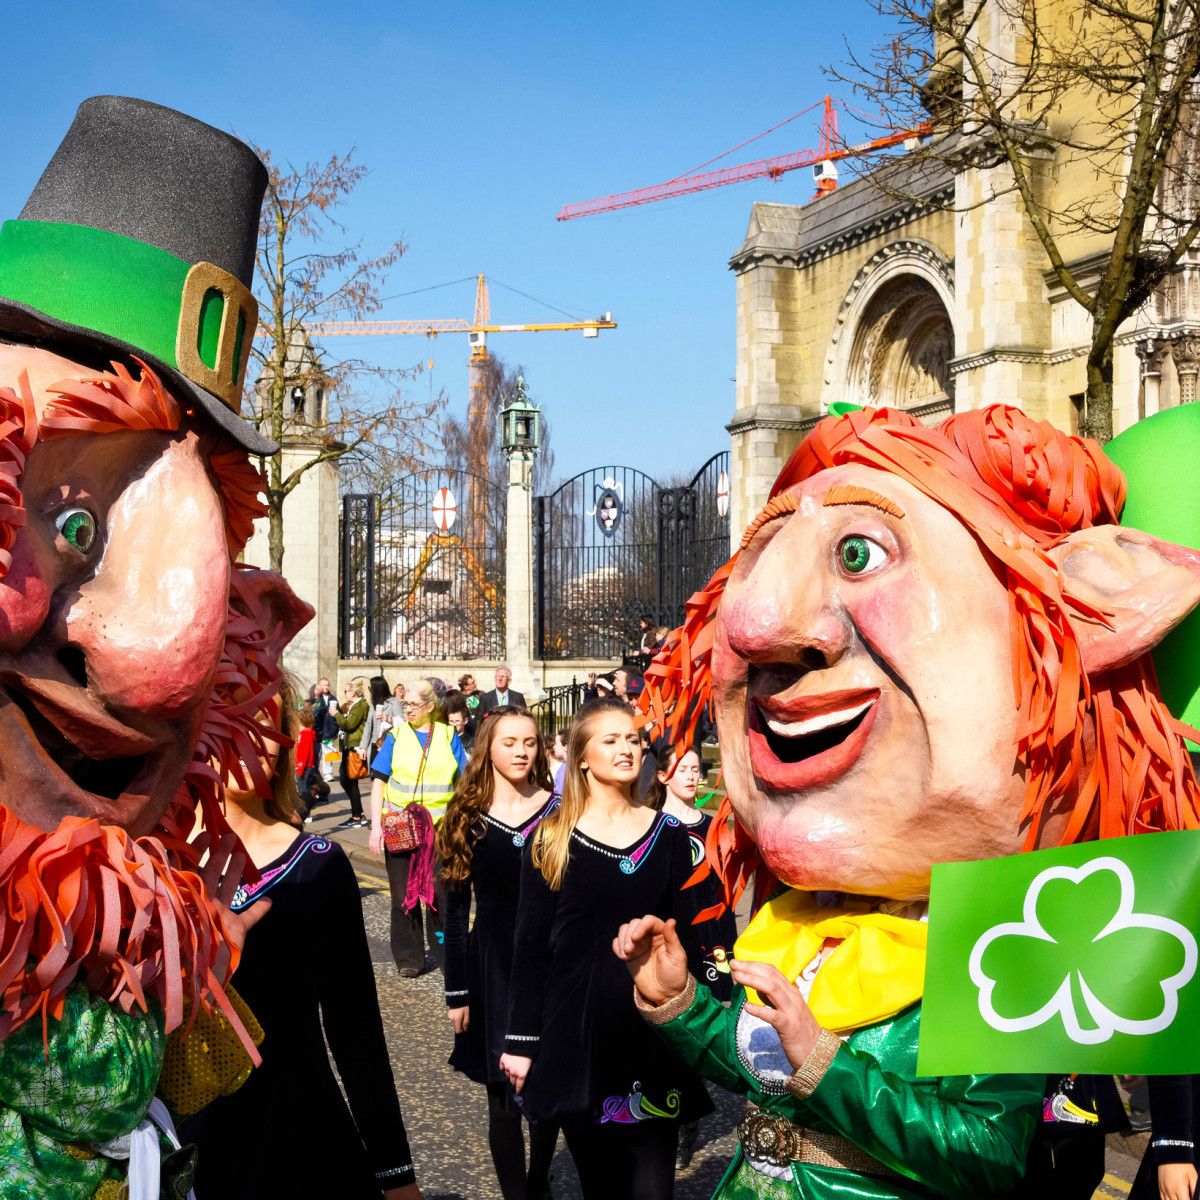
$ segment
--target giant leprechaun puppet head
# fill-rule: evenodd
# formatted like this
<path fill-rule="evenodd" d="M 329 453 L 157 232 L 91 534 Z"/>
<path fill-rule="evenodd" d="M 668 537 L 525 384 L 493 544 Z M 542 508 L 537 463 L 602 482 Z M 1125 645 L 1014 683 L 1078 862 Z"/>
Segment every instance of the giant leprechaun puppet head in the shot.
<path fill-rule="evenodd" d="M 251 457 L 275 448 L 238 414 L 257 308 L 249 293 L 265 170 L 252 151 L 228 135 L 176 112 L 137 100 L 100 96 L 84 103 L 17 220 L 0 225 L 0 889 L 0 1157 L 29 1195 L 87 1195 L 123 1173 L 119 1140 L 140 1124 L 153 1095 L 167 1035 L 215 1007 L 241 1029 L 222 984 L 236 962 L 239 930 L 201 875 L 200 856 L 207 844 L 219 869 L 230 859 L 220 786 L 221 770 L 250 770 L 267 789 L 259 761 L 276 740 L 280 650 L 311 614 L 278 577 L 236 563 L 262 507 Z"/>
<path fill-rule="evenodd" d="M 689 604 L 687 619 L 649 670 L 643 707 L 651 723 L 689 741 L 702 703 L 715 709 L 728 800 L 710 831 L 709 858 L 733 903 L 756 871 L 759 909 L 736 947 L 734 974 L 744 991 L 724 1017 L 693 986 L 673 997 L 646 969 L 664 960 L 639 929 L 622 949 L 655 1022 L 684 1056 L 721 1068 L 755 1099 L 723 1196 L 994 1195 L 1019 1179 L 1044 1080 L 1016 1075 L 915 1078 L 925 951 L 924 913 L 933 865 L 1146 831 L 1197 827 L 1199 796 L 1181 727 L 1161 699 L 1149 651 L 1200 602 L 1200 554 L 1120 524 L 1126 480 L 1097 444 L 1065 434 L 1011 407 L 957 413 L 933 429 L 896 410 L 860 410 L 823 419 L 792 455 L 734 557 Z"/>

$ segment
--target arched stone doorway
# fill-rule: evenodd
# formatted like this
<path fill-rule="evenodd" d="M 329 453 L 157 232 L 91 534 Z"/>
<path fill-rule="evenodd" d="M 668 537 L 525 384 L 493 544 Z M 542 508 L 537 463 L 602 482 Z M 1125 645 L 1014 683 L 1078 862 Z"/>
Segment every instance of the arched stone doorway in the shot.
<path fill-rule="evenodd" d="M 825 367 L 824 407 L 838 400 L 864 405 L 912 408 L 953 400 L 953 380 L 949 371 L 956 341 L 950 314 L 953 304 L 953 277 L 950 263 L 930 244 L 913 238 L 884 247 L 862 266 L 844 299 L 829 344 Z"/>
<path fill-rule="evenodd" d="M 854 333 L 849 357 L 848 398 L 864 405 L 907 408 L 953 397 L 949 363 L 953 355 L 953 329 L 945 305 L 929 283 L 915 276 L 901 276 L 891 280 L 871 298 Z"/>

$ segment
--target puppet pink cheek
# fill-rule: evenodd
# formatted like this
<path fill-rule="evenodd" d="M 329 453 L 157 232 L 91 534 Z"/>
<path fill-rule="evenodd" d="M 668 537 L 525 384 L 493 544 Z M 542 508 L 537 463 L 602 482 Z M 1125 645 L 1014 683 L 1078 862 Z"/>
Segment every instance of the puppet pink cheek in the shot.
<path fill-rule="evenodd" d="M 861 636 L 870 646 L 885 651 L 907 642 L 915 634 L 912 625 L 913 607 L 918 601 L 913 587 L 908 582 L 892 581 L 886 586 L 880 586 L 868 594 L 854 597 L 848 604 L 851 617 Z M 931 600 L 927 595 L 924 602 Z"/>
<path fill-rule="evenodd" d="M 46 622 L 51 600 L 51 587 L 38 575 L 18 542 L 10 569 L 0 583 L 0 649 L 11 653 L 19 651 L 33 639 Z"/>

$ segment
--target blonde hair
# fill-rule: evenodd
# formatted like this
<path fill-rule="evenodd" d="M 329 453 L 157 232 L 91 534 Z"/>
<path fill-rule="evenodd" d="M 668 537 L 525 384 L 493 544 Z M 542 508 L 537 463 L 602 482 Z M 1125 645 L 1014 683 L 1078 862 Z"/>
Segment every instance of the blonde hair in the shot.
<path fill-rule="evenodd" d="M 350 686 L 355 690 L 356 694 L 359 698 L 367 698 L 369 687 L 369 682 L 366 677 L 359 676 L 350 679 Z"/>
<path fill-rule="evenodd" d="M 428 703 L 432 705 L 430 717 L 433 722 L 444 722 L 445 718 L 442 704 L 433 685 L 427 679 L 419 678 L 412 683 L 406 686 L 404 699 L 408 701 L 416 697 L 419 703 L 424 704 Z"/>
<path fill-rule="evenodd" d="M 569 730 L 561 805 L 542 821 L 535 834 L 531 852 L 533 865 L 538 868 L 552 891 L 560 891 L 568 868 L 571 836 L 586 809 L 589 793 L 588 779 L 582 767 L 584 753 L 597 720 L 610 713 L 620 713 L 633 722 L 634 714 L 625 702 L 612 697 L 603 697 L 588 702 L 581 707 Z M 630 798 L 632 802 L 634 786 L 630 784 Z"/>

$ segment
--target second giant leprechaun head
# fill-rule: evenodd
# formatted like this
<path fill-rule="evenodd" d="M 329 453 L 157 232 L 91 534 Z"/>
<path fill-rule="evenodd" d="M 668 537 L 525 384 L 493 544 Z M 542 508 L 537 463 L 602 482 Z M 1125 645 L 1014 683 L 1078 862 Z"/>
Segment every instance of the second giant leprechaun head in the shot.
<path fill-rule="evenodd" d="M 217 767 L 257 769 L 265 739 L 278 738 L 278 721 L 257 722 L 277 701 L 280 650 L 311 614 L 280 578 L 236 563 L 259 514 L 261 477 L 248 458 L 274 447 L 239 416 L 245 366 L 258 315 L 249 291 L 265 170 L 251 150 L 228 135 L 176 112 L 137 100 L 103 96 L 86 102 L 18 219 L 0 226 L 0 862 L 0 887 L 22 920 L 0 919 L 0 1037 L 62 991 L 81 972 L 92 989 L 126 1008 L 156 996 L 172 1029 L 182 1019 L 184 998 L 217 997 L 231 958 L 195 870 L 199 852 L 188 844 L 198 808 L 210 836 L 224 834 Z"/>
<path fill-rule="evenodd" d="M 1125 480 L 1096 444 L 1065 435 L 1014 408 L 959 413 L 930 430 L 900 411 L 866 410 L 821 421 L 781 471 L 769 502 L 747 531 L 738 555 L 693 602 L 686 631 L 649 673 L 665 704 L 680 713 L 710 684 L 720 735 L 725 782 L 738 825 L 717 856 L 731 882 L 761 859 L 776 877 L 796 887 L 906 898 L 925 896 L 932 863 L 1004 855 L 1024 848 L 1196 823 L 1198 791 L 1179 729 L 1159 697 L 1148 652 L 1200 602 L 1200 554 L 1118 525 Z"/>

